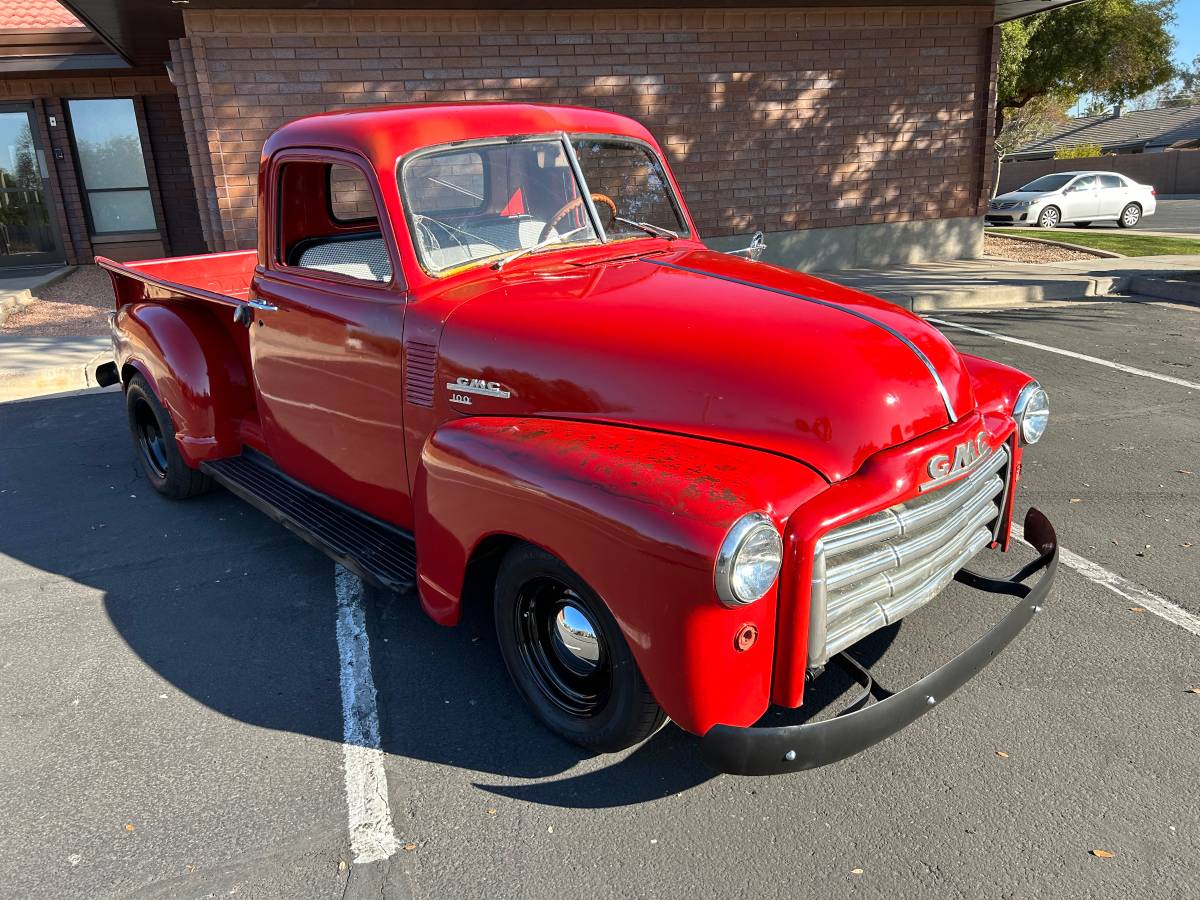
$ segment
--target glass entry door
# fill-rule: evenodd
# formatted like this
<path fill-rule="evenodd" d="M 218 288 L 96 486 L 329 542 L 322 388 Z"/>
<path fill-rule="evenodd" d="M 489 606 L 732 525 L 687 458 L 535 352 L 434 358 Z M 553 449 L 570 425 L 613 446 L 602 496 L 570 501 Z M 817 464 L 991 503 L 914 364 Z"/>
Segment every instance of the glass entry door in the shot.
<path fill-rule="evenodd" d="M 64 256 L 57 229 L 51 218 L 48 203 L 47 162 L 44 151 L 37 145 L 32 126 L 32 106 L 0 105 L 0 268 L 45 265 L 64 262 Z"/>

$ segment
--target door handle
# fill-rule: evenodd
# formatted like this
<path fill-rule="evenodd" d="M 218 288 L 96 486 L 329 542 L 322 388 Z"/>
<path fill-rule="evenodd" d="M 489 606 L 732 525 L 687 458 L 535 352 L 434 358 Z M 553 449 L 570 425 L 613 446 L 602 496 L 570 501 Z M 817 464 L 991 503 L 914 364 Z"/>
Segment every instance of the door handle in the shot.
<path fill-rule="evenodd" d="M 278 307 L 267 302 L 255 299 L 247 299 L 236 307 L 234 313 L 234 322 L 248 328 L 252 325 L 254 318 L 253 311 L 268 312 L 277 311 Z"/>

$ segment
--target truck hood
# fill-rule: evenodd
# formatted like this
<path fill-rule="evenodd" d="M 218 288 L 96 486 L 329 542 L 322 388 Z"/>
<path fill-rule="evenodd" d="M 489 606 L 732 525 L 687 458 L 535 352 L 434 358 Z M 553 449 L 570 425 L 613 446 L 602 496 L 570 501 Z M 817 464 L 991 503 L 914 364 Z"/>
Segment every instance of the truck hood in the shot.
<path fill-rule="evenodd" d="M 867 295 L 787 269 L 702 249 L 587 264 L 530 259 L 520 272 L 504 271 L 502 284 L 464 302 L 448 317 L 441 340 L 437 390 L 446 392 L 450 408 L 463 415 L 542 415 L 596 420 L 684 434 L 759 448 L 803 461 L 834 482 L 853 474 L 873 454 L 949 424 L 976 407 L 968 374 L 957 352 L 936 329 L 897 307 Z"/>

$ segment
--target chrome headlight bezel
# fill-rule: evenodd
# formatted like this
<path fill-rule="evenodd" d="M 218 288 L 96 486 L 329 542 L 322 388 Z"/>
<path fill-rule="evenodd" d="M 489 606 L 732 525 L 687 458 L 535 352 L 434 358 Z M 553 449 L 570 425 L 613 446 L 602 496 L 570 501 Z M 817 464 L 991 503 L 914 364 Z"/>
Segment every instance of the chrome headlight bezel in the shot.
<path fill-rule="evenodd" d="M 722 604 L 733 608 L 746 606 L 766 596 L 777 582 L 783 561 L 783 545 L 782 538 L 770 517 L 761 512 L 751 512 L 740 517 L 730 528 L 720 546 L 716 559 L 714 570 L 715 590 Z M 753 541 L 767 540 L 765 549 L 774 551 L 773 571 L 770 580 L 759 579 L 760 590 L 755 589 L 744 595 L 738 591 L 736 575 L 741 562 L 739 557 Z"/>
<path fill-rule="evenodd" d="M 1044 435 L 1048 423 L 1050 408 L 1047 393 L 1037 381 L 1032 381 L 1022 389 L 1014 406 L 1013 416 L 1017 423 L 1018 435 L 1022 445 L 1030 445 L 1038 442 Z"/>

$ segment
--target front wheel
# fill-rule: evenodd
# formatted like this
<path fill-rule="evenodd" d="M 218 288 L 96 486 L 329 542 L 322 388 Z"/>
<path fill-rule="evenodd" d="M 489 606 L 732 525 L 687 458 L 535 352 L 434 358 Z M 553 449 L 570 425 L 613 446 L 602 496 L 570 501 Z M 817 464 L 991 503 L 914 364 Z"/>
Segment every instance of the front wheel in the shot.
<path fill-rule="evenodd" d="M 494 600 L 495 622 L 502 658 L 517 688 L 542 723 L 562 738 L 595 751 L 614 752 L 635 745 L 655 733 L 666 717 L 651 694 L 611 612 L 587 584 L 558 559 L 540 548 L 521 544 L 510 551 L 501 564 L 496 583 Z"/>
<path fill-rule="evenodd" d="M 139 462 L 152 487 L 160 493 L 173 499 L 184 499 L 204 493 L 216 487 L 213 481 L 201 472 L 188 466 L 181 455 L 175 441 L 175 428 L 169 414 L 142 375 L 133 375 L 126 389 L 127 417 Z"/>
<path fill-rule="evenodd" d="M 1130 203 L 1124 208 L 1118 221 L 1119 226 L 1123 228 L 1131 228 L 1136 226 L 1140 221 L 1142 214 L 1141 207 L 1135 203 Z"/>
<path fill-rule="evenodd" d="M 1047 229 L 1052 229 L 1058 226 L 1061 218 L 1060 211 L 1055 207 L 1051 206 L 1044 209 L 1039 215 L 1037 222 L 1039 227 Z"/>

